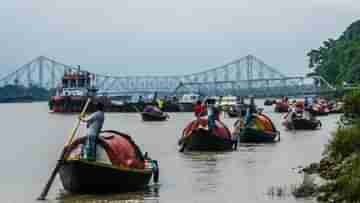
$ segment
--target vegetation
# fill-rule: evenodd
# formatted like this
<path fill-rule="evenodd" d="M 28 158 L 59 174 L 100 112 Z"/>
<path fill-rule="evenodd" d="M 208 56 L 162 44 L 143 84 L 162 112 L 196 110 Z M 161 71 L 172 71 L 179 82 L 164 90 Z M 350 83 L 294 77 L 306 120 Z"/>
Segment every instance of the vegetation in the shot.
<path fill-rule="evenodd" d="M 330 83 L 334 85 L 341 85 L 343 81 L 349 83 L 360 83 L 360 19 L 350 25 L 342 35 L 337 39 L 329 39 L 323 42 L 323 46 L 317 49 L 312 50 L 307 54 L 309 57 L 309 67 L 313 70 L 315 74 L 318 74 L 326 79 Z"/>
<path fill-rule="evenodd" d="M 326 180 L 325 184 L 316 189 L 318 194 L 318 200 L 321 202 L 360 202 L 360 125 L 360 91 L 355 91 L 345 95 L 345 115 L 351 115 L 351 119 L 353 120 L 352 124 L 347 126 L 340 126 L 334 134 L 332 139 L 326 147 L 323 158 L 319 164 L 315 164 L 309 168 L 317 171 L 322 178 Z"/>
<path fill-rule="evenodd" d="M 344 96 L 344 112 L 346 116 L 350 116 L 356 118 L 360 118 L 360 91 L 352 91 Z"/>

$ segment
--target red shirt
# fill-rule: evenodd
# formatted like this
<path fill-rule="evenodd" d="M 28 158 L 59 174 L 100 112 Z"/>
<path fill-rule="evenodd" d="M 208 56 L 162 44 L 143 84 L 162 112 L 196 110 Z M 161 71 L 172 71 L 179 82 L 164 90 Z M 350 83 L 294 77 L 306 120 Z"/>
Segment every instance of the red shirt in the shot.
<path fill-rule="evenodd" d="M 204 106 L 202 105 L 195 105 L 194 110 L 195 117 L 196 116 L 200 116 L 200 115 L 204 110 Z"/>

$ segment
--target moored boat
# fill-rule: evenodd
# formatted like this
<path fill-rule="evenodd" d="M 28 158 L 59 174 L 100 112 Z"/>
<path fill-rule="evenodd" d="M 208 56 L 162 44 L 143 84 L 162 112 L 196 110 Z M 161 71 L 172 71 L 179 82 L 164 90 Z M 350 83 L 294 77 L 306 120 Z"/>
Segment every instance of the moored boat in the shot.
<path fill-rule="evenodd" d="M 329 114 L 330 112 L 330 111 L 327 106 L 328 105 L 320 104 L 315 104 L 312 106 L 312 110 L 311 110 L 314 116 L 325 116 Z"/>
<path fill-rule="evenodd" d="M 94 75 L 86 71 L 79 70 L 69 70 L 65 72 L 62 78 L 62 82 L 61 86 L 57 90 L 56 95 L 51 96 L 48 103 L 50 111 L 54 113 L 74 113 L 81 112 L 83 106 L 86 102 L 89 97 L 91 97 L 92 101 L 89 105 L 88 112 L 92 112 L 96 110 L 95 109 L 96 103 L 101 102 L 104 106 L 104 110 L 108 112 L 124 112 L 124 106 L 115 104 L 110 97 L 102 95 L 97 95 L 97 90 L 93 84 L 94 80 Z"/>
<path fill-rule="evenodd" d="M 207 122 L 208 122 L 207 118 L 202 118 L 199 120 L 194 120 L 184 129 L 182 137 L 179 141 L 179 145 L 181 146 L 181 151 L 185 150 L 194 151 L 222 151 L 231 150 L 234 148 L 235 144 L 231 138 L 231 134 L 229 130 L 226 125 L 216 119 L 215 124 L 217 126 L 212 129 L 208 129 Z"/>
<path fill-rule="evenodd" d="M 184 94 L 180 99 L 178 103 L 179 107 L 179 111 L 184 112 L 192 112 L 194 107 L 196 103 L 196 102 L 200 100 L 200 95 L 198 94 Z"/>
<path fill-rule="evenodd" d="M 115 131 L 103 131 L 97 140 L 96 160 L 92 161 L 82 158 L 82 146 L 86 141 L 86 137 L 79 138 L 67 148 L 68 154 L 66 159 L 59 170 L 61 182 L 66 190 L 73 193 L 104 193 L 136 190 L 145 187 L 153 177 L 154 182 L 158 181 L 159 170 L 157 162 L 143 155 L 138 147 L 129 136 Z"/>

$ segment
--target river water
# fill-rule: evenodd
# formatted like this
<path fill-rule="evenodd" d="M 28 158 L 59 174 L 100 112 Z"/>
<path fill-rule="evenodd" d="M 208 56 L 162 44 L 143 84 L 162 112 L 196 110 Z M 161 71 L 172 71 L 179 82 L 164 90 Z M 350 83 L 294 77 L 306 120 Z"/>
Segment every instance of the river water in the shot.
<path fill-rule="evenodd" d="M 112 129 L 130 134 L 143 151 L 147 151 L 152 158 L 159 160 L 160 170 L 160 182 L 149 186 L 146 190 L 132 193 L 95 196 L 91 195 L 69 195 L 64 192 L 58 177 L 51 189 L 47 202 L 62 203 L 78 202 L 109 203 L 140 203 L 144 202 L 149 203 L 185 202 L 194 203 L 223 203 L 242 202 L 246 203 L 261 202 L 312 202 L 312 200 L 296 200 L 290 194 L 290 189 L 294 184 L 300 184 L 302 177 L 292 169 L 319 160 L 325 145 L 330 137 L 330 133 L 336 129 L 337 114 L 320 118 L 323 124 L 323 128 L 316 131 L 285 131 L 281 124 L 281 114 L 273 114 L 273 107 L 265 107 L 264 112 L 268 114 L 281 132 L 281 142 L 273 144 L 247 145 L 240 145 L 237 151 L 221 153 L 189 153 L 183 154 L 178 152 L 177 141 L 184 127 L 192 118 L 192 113 L 174 113 L 168 122 L 150 123 L 142 122 L 139 114 L 107 113 L 104 129 Z M 56 163 L 64 143 L 76 121 L 76 115 L 63 115 L 49 114 L 46 103 L 0 104 L 2 128 L 0 150 L 0 202 L 11 203 L 35 202 Z M 223 118 L 225 123 L 231 128 L 235 119 Z M 284 194 L 280 196 L 274 195 L 278 190 L 273 188 L 283 188 Z M 80 130 L 80 135 L 85 130 Z"/>

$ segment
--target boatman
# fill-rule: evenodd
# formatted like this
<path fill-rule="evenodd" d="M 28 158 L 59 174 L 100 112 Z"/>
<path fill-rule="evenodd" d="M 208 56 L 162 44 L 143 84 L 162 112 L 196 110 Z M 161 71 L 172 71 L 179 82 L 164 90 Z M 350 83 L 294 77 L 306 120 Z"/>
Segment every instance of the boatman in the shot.
<path fill-rule="evenodd" d="M 161 111 L 164 111 L 165 107 L 165 100 L 163 99 L 159 99 L 158 102 L 158 106 Z"/>
<path fill-rule="evenodd" d="M 82 153 L 82 158 L 92 161 L 96 161 L 96 143 L 97 137 L 101 131 L 105 119 L 104 112 L 104 106 L 101 102 L 97 103 L 96 108 L 97 111 L 85 118 L 80 118 L 81 121 L 86 122 L 87 126 L 87 137 L 85 145 L 83 146 Z"/>

